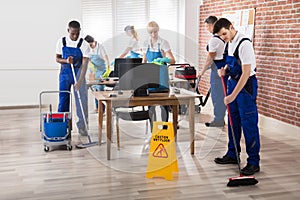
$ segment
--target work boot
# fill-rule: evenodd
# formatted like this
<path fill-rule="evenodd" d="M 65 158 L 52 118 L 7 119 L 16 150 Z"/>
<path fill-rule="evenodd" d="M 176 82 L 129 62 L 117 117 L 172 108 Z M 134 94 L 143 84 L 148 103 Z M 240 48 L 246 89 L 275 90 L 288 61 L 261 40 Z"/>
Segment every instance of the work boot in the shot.
<path fill-rule="evenodd" d="M 237 164 L 238 162 L 236 158 L 231 158 L 225 155 L 226 156 L 221 157 L 223 158 L 218 157 L 213 160 L 218 164 Z"/>
<path fill-rule="evenodd" d="M 241 169 L 242 176 L 243 175 L 247 176 L 252 175 L 256 172 L 259 172 L 260 171 L 260 167 L 258 166 L 252 165 L 248 163 L 243 169 Z"/>

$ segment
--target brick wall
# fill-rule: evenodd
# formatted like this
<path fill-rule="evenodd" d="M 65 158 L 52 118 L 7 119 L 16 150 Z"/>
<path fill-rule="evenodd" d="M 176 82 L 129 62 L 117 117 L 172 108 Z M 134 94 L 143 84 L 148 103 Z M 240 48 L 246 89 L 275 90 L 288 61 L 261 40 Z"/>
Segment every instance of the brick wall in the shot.
<path fill-rule="evenodd" d="M 211 35 L 205 30 L 203 21 L 210 15 L 215 15 L 221 18 L 221 13 L 225 11 L 256 8 L 255 23 L 254 46 L 257 64 L 257 76 L 259 83 L 258 108 L 260 114 L 280 120 L 299 127 L 300 125 L 300 0 L 203 0 L 203 4 L 200 7 L 199 49 L 199 63 L 203 63 L 207 54 L 205 47 Z M 203 91 L 209 87 L 208 73 L 206 73 L 205 86 Z"/>

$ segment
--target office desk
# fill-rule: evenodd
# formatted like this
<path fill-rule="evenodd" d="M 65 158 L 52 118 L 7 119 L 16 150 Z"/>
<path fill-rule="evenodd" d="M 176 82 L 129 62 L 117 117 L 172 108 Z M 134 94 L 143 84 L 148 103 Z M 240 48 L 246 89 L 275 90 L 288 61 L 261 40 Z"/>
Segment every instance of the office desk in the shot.
<path fill-rule="evenodd" d="M 98 114 L 98 135 L 99 145 L 101 144 L 103 121 L 103 114 L 102 101 L 106 102 L 106 123 L 107 145 L 107 160 L 110 160 L 111 143 L 112 127 L 113 122 L 112 115 L 112 108 L 120 106 L 122 107 L 131 106 L 147 106 L 168 105 L 172 107 L 173 119 L 174 134 L 176 139 L 177 132 L 178 110 L 178 105 L 183 104 L 189 105 L 189 119 L 190 141 L 191 144 L 190 149 L 190 153 L 194 155 L 194 99 L 200 96 L 184 89 L 180 89 L 180 94 L 171 95 L 171 96 L 167 93 L 152 93 L 148 96 L 142 97 L 133 97 L 131 91 L 123 91 L 123 94 L 119 95 L 116 91 L 99 91 L 93 92 L 95 98 L 99 101 Z M 116 94 L 116 97 L 110 97 L 110 94 Z"/>
<path fill-rule="evenodd" d="M 118 81 L 112 80 L 114 79 L 111 79 L 107 80 L 102 80 L 104 81 L 96 80 L 87 80 L 86 83 L 87 87 L 89 87 L 93 85 L 106 85 L 114 87 Z"/>
<path fill-rule="evenodd" d="M 111 78 L 108 80 L 102 80 L 104 81 L 97 80 L 93 80 L 87 79 L 86 83 L 87 87 L 90 87 L 92 85 L 108 85 L 113 87 L 119 82 L 116 80 L 113 79 L 115 78 Z M 185 79 L 181 79 L 174 77 L 173 79 L 169 80 L 169 83 L 175 86 L 175 87 L 184 88 L 188 88 L 188 84 L 189 84 L 187 80 Z"/>

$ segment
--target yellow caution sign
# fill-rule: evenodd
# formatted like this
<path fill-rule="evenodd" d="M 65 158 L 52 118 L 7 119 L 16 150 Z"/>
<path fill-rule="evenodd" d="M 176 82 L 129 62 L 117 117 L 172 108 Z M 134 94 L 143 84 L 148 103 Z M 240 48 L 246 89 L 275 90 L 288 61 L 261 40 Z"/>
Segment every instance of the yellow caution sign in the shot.
<path fill-rule="evenodd" d="M 150 148 L 148 158 L 148 162 L 146 174 L 146 178 L 163 177 L 167 180 L 173 180 L 173 172 L 178 172 L 178 165 L 176 151 L 176 147 L 174 135 L 173 124 L 170 122 L 154 122 L 153 127 L 152 136 L 150 144 Z"/>

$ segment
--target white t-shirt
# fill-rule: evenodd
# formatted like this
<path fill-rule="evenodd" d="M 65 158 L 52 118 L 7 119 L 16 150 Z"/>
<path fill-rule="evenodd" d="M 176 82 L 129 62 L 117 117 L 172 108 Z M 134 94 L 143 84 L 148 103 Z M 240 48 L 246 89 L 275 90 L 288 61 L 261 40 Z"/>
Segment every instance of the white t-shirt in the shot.
<path fill-rule="evenodd" d="M 171 50 L 170 46 L 168 41 L 162 38 L 158 37 L 158 38 L 157 42 L 153 44 L 153 47 L 151 47 L 151 40 L 150 38 L 144 42 L 143 47 L 143 52 L 147 53 L 148 47 L 150 47 L 150 51 L 157 52 L 159 52 L 158 45 L 159 43 L 160 45 L 160 51 L 166 52 L 170 50 Z"/>
<path fill-rule="evenodd" d="M 92 55 L 100 55 L 98 56 L 102 59 L 104 59 L 104 56 L 107 55 L 106 51 L 103 45 L 97 42 L 96 46 L 93 50 L 92 47 L 90 53 Z"/>
<path fill-rule="evenodd" d="M 83 40 L 82 44 L 80 48 L 83 55 L 83 57 L 85 57 L 89 58 L 90 56 L 89 57 L 90 52 L 90 48 L 89 43 L 84 40 Z M 80 36 L 76 41 L 72 41 L 69 37 L 70 36 L 66 36 L 66 46 L 68 47 L 72 47 L 76 48 L 78 43 L 80 39 Z M 62 40 L 63 37 L 61 37 L 58 41 L 56 47 L 56 54 L 62 55 L 62 49 L 63 45 Z"/>
<path fill-rule="evenodd" d="M 130 39 L 128 44 L 127 47 L 131 48 L 131 50 L 138 53 L 140 50 L 139 45 L 139 41 L 137 40 L 132 36 Z"/>
<path fill-rule="evenodd" d="M 248 41 L 250 40 L 244 40 L 239 47 L 239 57 L 242 65 L 250 64 L 251 66 L 251 71 L 250 76 L 254 75 L 257 73 L 255 72 L 256 66 L 256 62 L 254 50 L 252 42 Z M 239 32 L 237 32 L 233 40 L 234 41 L 229 42 L 228 49 L 228 54 L 229 56 L 233 56 L 233 54 L 237 46 L 241 40 L 241 39 L 246 38 L 247 38 L 245 35 Z"/>
<path fill-rule="evenodd" d="M 225 42 L 220 39 L 221 38 L 215 37 L 214 36 L 209 40 L 208 44 L 208 48 L 209 52 L 211 52 L 216 53 L 214 59 L 215 60 L 219 60 L 223 59 L 223 55 L 225 46 Z"/>

